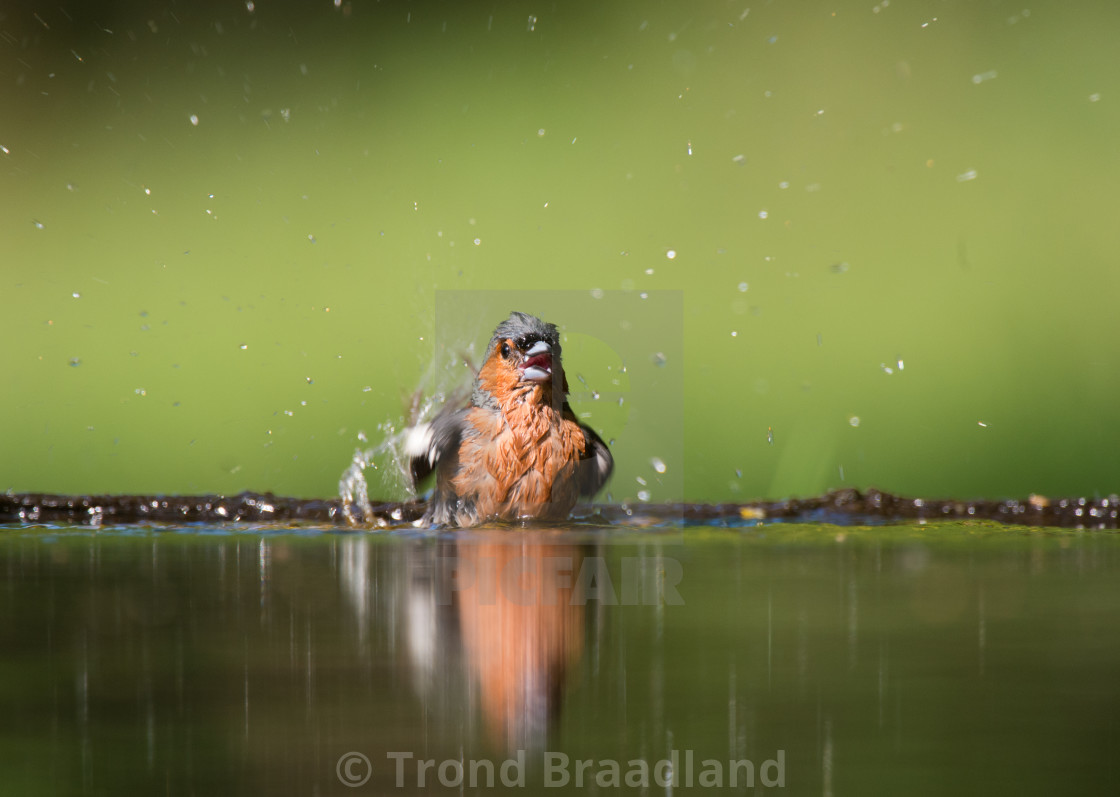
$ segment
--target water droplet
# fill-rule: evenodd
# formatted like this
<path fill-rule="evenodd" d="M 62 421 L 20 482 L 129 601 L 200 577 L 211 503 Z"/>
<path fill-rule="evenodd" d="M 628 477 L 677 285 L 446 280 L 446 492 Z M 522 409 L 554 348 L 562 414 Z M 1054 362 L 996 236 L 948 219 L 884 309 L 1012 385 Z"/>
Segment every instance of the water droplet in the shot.
<path fill-rule="evenodd" d="M 310 242 L 314 244 L 318 242 L 317 241 L 316 237 L 312 234 L 308 234 L 307 238 Z"/>
<path fill-rule="evenodd" d="M 639 500 L 645 502 L 650 499 L 650 492 L 647 490 L 640 490 L 637 495 Z"/>
<path fill-rule="evenodd" d="M 988 424 L 982 421 L 978 421 L 978 425 L 981 427 L 986 428 L 988 427 Z"/>
<path fill-rule="evenodd" d="M 78 367 L 82 364 L 80 358 L 74 357 L 69 359 L 69 365 L 72 367 Z"/>
<path fill-rule="evenodd" d="M 32 220 L 32 223 L 35 228 L 40 230 L 44 229 L 45 225 L 41 222 L 37 220 Z"/>
<path fill-rule="evenodd" d="M 528 32 L 535 32 L 535 27 L 538 21 L 538 17 L 534 15 L 529 15 L 527 24 L 527 28 Z"/>
<path fill-rule="evenodd" d="M 749 284 L 746 282 L 740 282 L 737 287 L 740 292 L 746 292 L 749 288 Z"/>
<path fill-rule="evenodd" d="M 78 292 L 72 292 L 72 297 L 76 299 L 80 299 L 82 295 Z"/>
<path fill-rule="evenodd" d="M 973 180 L 977 179 L 978 175 L 977 171 L 975 169 L 971 169 L 963 173 L 957 175 L 956 180 L 959 182 L 964 182 Z"/>
<path fill-rule="evenodd" d="M 853 427 L 858 427 L 860 424 L 860 418 L 857 416 L 851 416 L 848 420 L 849 424 Z"/>
<path fill-rule="evenodd" d="M 758 217 L 761 219 L 767 219 L 768 217 L 768 211 L 764 209 L 760 211 L 759 212 Z"/>
<path fill-rule="evenodd" d="M 673 249 L 669 249 L 666 253 L 666 257 L 671 260 L 675 259 L 677 255 L 677 251 Z"/>
<path fill-rule="evenodd" d="M 653 457 L 651 460 L 651 465 L 656 472 L 660 474 L 665 474 L 667 467 L 664 461 L 657 457 Z"/>
<path fill-rule="evenodd" d="M 240 344 L 239 348 L 242 350 L 247 350 L 248 348 L 248 344 L 243 344 Z"/>
<path fill-rule="evenodd" d="M 474 245 L 478 246 L 482 243 L 481 242 L 480 238 L 474 238 L 473 241 Z"/>
<path fill-rule="evenodd" d="M 655 366 L 662 367 L 667 363 L 666 356 L 661 352 L 656 352 L 652 357 L 652 361 Z"/>
<path fill-rule="evenodd" d="M 746 159 L 744 154 L 738 154 L 732 158 L 732 161 L 737 164 L 744 164 Z"/>
<path fill-rule="evenodd" d="M 983 82 L 996 78 L 999 74 L 994 70 L 990 70 L 985 72 L 972 75 L 972 82 L 977 85 Z"/>
<path fill-rule="evenodd" d="M 773 445 L 774 441 L 774 436 L 772 428 L 768 426 L 767 434 L 767 438 L 768 444 Z"/>
<path fill-rule="evenodd" d="M 1100 93 L 1094 93 L 1090 94 L 1088 98 L 1090 102 L 1098 102 L 1101 98 Z M 6 154 L 6 149 L 5 152 Z"/>
<path fill-rule="evenodd" d="M 602 299 L 604 296 L 604 291 L 600 288 L 594 288 L 590 290 L 590 294 L 593 299 Z"/>
<path fill-rule="evenodd" d="M 646 480 L 640 476 L 639 475 L 636 479 L 637 483 L 643 486 L 646 486 L 647 484 Z"/>
<path fill-rule="evenodd" d="M 742 478 L 742 470 L 738 468 L 736 468 L 734 472 L 737 478 Z"/>
<path fill-rule="evenodd" d="M 189 118 L 190 123 L 194 126 L 198 126 L 199 122 L 199 118 L 196 114 L 191 114 Z"/>

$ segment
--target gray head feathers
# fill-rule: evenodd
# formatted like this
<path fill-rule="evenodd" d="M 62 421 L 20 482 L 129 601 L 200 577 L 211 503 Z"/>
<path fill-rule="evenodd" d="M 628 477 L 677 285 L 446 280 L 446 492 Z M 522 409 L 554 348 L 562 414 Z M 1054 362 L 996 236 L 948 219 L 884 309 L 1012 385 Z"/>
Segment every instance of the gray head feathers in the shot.
<path fill-rule="evenodd" d="M 522 349 L 526 349 L 532 342 L 543 340 L 550 344 L 555 359 L 560 360 L 561 352 L 558 329 L 555 324 L 547 323 L 536 317 L 529 314 L 513 311 L 508 318 L 497 326 L 487 348 L 486 358 L 487 360 L 502 340 L 511 339 Z"/>

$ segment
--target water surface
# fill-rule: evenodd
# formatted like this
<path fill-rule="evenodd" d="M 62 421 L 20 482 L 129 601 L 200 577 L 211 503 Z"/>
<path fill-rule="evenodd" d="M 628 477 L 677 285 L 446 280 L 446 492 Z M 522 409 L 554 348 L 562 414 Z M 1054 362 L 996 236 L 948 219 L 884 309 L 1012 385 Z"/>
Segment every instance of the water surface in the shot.
<path fill-rule="evenodd" d="M 764 763 L 782 761 L 783 791 L 790 794 L 1103 793 L 1116 787 L 1120 656 L 1120 538 L 1111 533 L 1037 530 L 969 524 L 875 528 L 779 525 L 745 530 L 688 529 L 636 535 L 591 528 L 441 535 L 235 528 L 11 529 L 0 535 L 0 667 L 0 780 L 12 794 L 232 793 L 309 794 L 460 793 L 439 781 L 439 765 L 460 760 L 502 763 L 524 749 L 523 787 L 462 790 L 539 792 L 546 783 L 545 754 L 591 760 L 586 789 L 607 760 L 656 763 L 678 751 L 676 789 L 651 785 L 643 794 L 685 790 L 685 756 L 691 752 L 697 784 L 703 759 L 723 762 L 725 791 L 744 792 L 727 786 L 729 762 L 750 760 L 760 790 Z M 365 775 L 363 754 L 373 767 L 369 781 L 354 790 L 341 780 Z M 402 788 L 388 753 L 407 754 Z M 421 790 L 414 760 L 435 761 Z M 638 793 L 624 784 L 597 791 Z"/>

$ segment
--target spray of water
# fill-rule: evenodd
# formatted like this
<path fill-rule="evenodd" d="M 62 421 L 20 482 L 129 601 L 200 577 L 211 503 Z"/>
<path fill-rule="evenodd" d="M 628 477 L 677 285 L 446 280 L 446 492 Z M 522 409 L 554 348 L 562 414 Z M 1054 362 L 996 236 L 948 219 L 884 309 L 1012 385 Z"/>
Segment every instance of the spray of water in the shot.
<path fill-rule="evenodd" d="M 405 442 L 416 426 L 430 422 L 446 404 L 457 405 L 467 395 L 474 373 L 475 352 L 472 344 L 460 349 L 443 363 L 434 363 L 422 377 L 413 395 L 406 415 L 384 421 L 377 426 L 377 445 L 356 448 L 349 465 L 340 478 L 339 493 L 346 518 L 350 525 L 386 526 L 386 521 L 377 517 L 369 498 L 369 486 L 366 476 L 367 469 L 378 471 L 384 488 L 393 495 L 413 499 L 417 497 L 416 486 L 413 482 Z M 359 441 L 364 444 L 369 441 L 364 432 L 359 432 Z"/>

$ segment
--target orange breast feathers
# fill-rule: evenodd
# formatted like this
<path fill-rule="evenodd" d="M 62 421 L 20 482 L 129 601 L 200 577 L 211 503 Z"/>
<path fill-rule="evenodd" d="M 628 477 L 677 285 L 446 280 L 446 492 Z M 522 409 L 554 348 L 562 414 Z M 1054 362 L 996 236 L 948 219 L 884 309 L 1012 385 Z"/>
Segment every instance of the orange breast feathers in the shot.
<path fill-rule="evenodd" d="M 465 431 L 459 452 L 459 471 L 452 480 L 456 495 L 473 498 L 478 516 L 510 520 L 529 518 L 562 518 L 570 512 L 579 495 L 577 469 L 587 450 L 587 443 L 582 429 L 574 419 L 564 417 L 547 405 L 526 401 L 505 412 L 474 408 L 467 414 Z"/>

